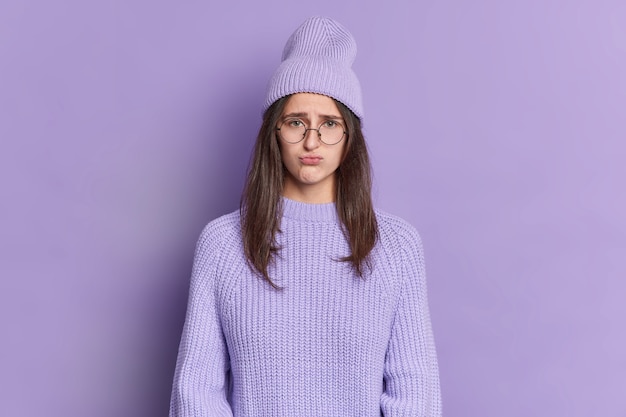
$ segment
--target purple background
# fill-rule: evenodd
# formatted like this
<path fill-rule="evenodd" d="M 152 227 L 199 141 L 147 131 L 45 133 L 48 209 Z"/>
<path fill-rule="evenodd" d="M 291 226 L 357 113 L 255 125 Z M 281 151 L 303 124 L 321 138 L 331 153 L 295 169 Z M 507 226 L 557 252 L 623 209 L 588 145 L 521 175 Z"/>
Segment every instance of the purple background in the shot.
<path fill-rule="evenodd" d="M 438 347 L 445 416 L 626 416 L 626 192 L 626 2 L 593 0 L 341 2 L 335 0 L 239 2 L 117 0 L 113 1 L 2 1 L 0 5 L 0 350 L 0 389 L 2 416 L 166 416 L 195 242 L 204 223 L 237 207 L 245 169 L 259 121 L 266 81 L 278 63 L 285 39 L 307 17 L 314 14 L 332 15 L 352 31 L 360 46 L 355 68 L 363 85 L 366 107 L 365 130 L 374 160 L 376 205 L 410 220 L 420 231 L 425 243 L 433 324 Z"/>

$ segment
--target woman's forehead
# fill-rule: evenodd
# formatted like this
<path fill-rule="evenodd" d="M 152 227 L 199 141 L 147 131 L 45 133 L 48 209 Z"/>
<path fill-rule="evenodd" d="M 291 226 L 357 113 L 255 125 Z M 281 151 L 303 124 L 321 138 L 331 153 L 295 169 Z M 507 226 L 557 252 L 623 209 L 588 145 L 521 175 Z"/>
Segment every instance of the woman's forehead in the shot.
<path fill-rule="evenodd" d="M 321 116 L 340 117 L 340 112 L 334 100 L 330 97 L 321 94 L 309 93 L 298 93 L 290 96 L 287 101 L 283 110 L 283 114 L 295 114 L 303 116 Z"/>

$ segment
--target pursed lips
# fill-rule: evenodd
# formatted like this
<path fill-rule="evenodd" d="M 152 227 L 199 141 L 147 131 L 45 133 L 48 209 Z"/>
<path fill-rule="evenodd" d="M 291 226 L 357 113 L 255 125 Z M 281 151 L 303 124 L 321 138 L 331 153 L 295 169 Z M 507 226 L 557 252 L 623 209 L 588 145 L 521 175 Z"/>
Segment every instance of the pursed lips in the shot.
<path fill-rule="evenodd" d="M 321 156 L 315 155 L 306 155 L 299 157 L 299 159 L 303 165 L 317 165 L 321 162 L 323 158 Z"/>

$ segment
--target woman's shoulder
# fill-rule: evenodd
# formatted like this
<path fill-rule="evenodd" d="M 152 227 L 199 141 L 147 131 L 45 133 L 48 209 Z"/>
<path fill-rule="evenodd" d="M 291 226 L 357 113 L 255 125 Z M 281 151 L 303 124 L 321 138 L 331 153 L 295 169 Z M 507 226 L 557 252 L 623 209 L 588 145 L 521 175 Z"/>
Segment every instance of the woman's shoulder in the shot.
<path fill-rule="evenodd" d="M 196 244 L 192 274 L 190 292 L 198 292 L 204 294 L 210 287 L 220 291 L 225 289 L 224 285 L 232 285 L 240 274 L 232 273 L 234 264 L 240 268 L 246 263 L 242 259 L 242 251 L 239 221 L 239 212 L 237 211 L 216 218 L 208 223 L 201 232 Z"/>
<path fill-rule="evenodd" d="M 375 210 L 378 225 L 381 232 L 384 231 L 384 232 L 396 234 L 403 238 L 420 239 L 417 229 L 408 221 L 398 216 L 379 209 Z"/>
<path fill-rule="evenodd" d="M 203 229 L 198 240 L 198 247 L 223 247 L 232 244 L 239 245 L 241 233 L 240 232 L 240 216 L 239 209 L 230 213 L 225 214 L 210 221 Z"/>
<path fill-rule="evenodd" d="M 379 237 L 382 244 L 385 245 L 400 246 L 396 249 L 407 250 L 413 250 L 422 251 L 422 243 L 421 238 L 416 228 L 406 220 L 400 217 L 379 209 L 375 210 L 379 233 Z"/>

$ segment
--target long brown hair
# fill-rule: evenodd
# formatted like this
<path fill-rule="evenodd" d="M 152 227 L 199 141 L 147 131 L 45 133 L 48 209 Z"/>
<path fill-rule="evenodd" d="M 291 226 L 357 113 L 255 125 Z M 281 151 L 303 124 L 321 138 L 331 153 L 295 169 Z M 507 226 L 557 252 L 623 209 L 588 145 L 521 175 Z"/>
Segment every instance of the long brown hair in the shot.
<path fill-rule="evenodd" d="M 244 252 L 251 267 L 259 273 L 272 287 L 277 288 L 268 273 L 268 267 L 280 249 L 276 243 L 276 235 L 280 230 L 280 219 L 282 215 L 282 197 L 284 178 L 284 168 L 275 129 L 277 125 L 289 96 L 276 100 L 264 113 L 263 120 L 255 145 L 240 206 Z M 338 260 L 350 263 L 358 276 L 363 277 L 365 273 L 365 268 L 371 268 L 369 255 L 378 238 L 378 228 L 371 198 L 372 179 L 370 162 L 360 120 L 349 108 L 335 100 L 338 109 L 346 124 L 347 140 L 342 161 L 336 172 L 336 209 L 352 254 Z"/>

